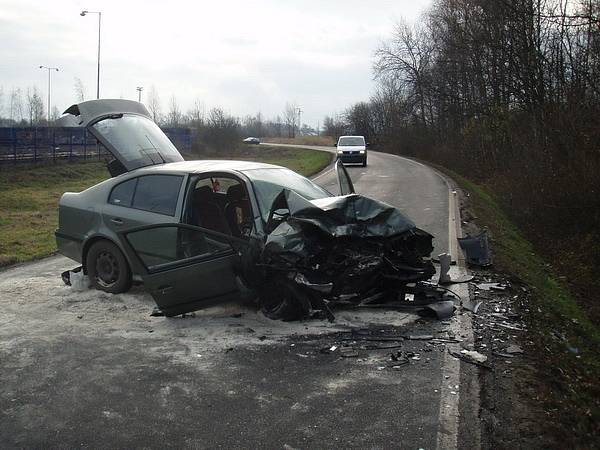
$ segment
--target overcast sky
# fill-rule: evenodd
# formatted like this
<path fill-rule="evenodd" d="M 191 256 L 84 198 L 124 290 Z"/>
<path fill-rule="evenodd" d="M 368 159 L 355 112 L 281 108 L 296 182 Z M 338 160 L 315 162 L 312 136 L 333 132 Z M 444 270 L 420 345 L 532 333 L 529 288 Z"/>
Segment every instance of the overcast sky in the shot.
<path fill-rule="evenodd" d="M 180 0 L 101 0 L 0 0 L 0 85 L 4 90 L 4 104 L 10 88 L 36 86 L 47 95 L 47 72 L 39 69 L 39 65 L 58 66 L 61 72 L 53 73 L 52 103 L 62 111 L 75 101 L 74 78 L 79 77 L 86 87 L 86 99 L 96 98 L 97 15 L 79 16 L 82 10 L 102 10 L 102 38 L 100 95 L 104 98 L 137 98 L 136 86 L 144 86 L 146 92 L 154 84 L 160 96 L 164 112 L 171 96 L 175 95 L 182 110 L 187 110 L 198 97 L 207 108 L 218 106 L 237 116 L 261 112 L 268 118 L 281 114 L 287 101 L 296 101 L 303 109 L 303 122 L 315 126 L 325 115 L 340 112 L 351 103 L 368 98 L 373 88 L 372 71 L 373 51 L 391 34 L 394 23 L 400 19 L 415 21 L 432 0 L 209 0 L 184 1 Z"/>

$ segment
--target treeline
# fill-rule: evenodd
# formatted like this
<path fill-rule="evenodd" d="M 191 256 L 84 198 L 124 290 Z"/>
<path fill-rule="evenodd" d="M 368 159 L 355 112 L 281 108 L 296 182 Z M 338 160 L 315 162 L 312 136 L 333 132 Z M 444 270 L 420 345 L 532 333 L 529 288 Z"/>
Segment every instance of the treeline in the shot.
<path fill-rule="evenodd" d="M 298 135 L 318 135 L 320 131 L 300 122 L 300 107 L 292 102 L 286 103 L 281 114 L 267 120 L 261 113 L 239 117 L 230 114 L 218 106 L 208 109 L 200 99 L 196 99 L 190 108 L 185 111 L 181 108 L 176 97 L 172 94 L 165 110 L 156 88 L 151 85 L 143 101 L 155 122 L 162 127 L 173 128 L 194 128 L 198 137 L 195 147 L 200 150 L 207 148 L 214 150 L 220 150 L 237 146 L 243 137 L 253 136 L 258 137 L 294 138 Z M 52 126 L 54 122 L 61 114 L 57 107 L 53 107 L 48 121 L 47 113 L 41 91 L 35 86 L 26 89 L 12 88 L 8 93 L 0 85 L 0 127 L 21 127 Z M 74 103 L 85 101 L 85 87 L 79 78 L 75 78 L 74 89 L 75 96 Z"/>
<path fill-rule="evenodd" d="M 377 50 L 374 67 L 378 87 L 370 100 L 350 107 L 342 117 L 325 119 L 324 127 L 339 135 L 341 131 L 367 135 L 380 148 L 437 162 L 469 177 L 489 184 L 521 223 L 548 237 L 571 236 L 575 233 L 597 233 L 600 225 L 600 2 L 596 0 L 574 2 L 565 0 L 436 0 L 421 22 L 414 26 L 399 22 L 390 40 Z"/>
<path fill-rule="evenodd" d="M 41 91 L 35 86 L 25 88 L 27 89 L 13 88 L 7 92 L 0 85 L 0 126 L 15 126 L 19 127 L 32 126 L 46 126 L 48 122 L 47 112 Z M 54 120 L 60 116 L 57 108 L 52 108 L 50 120 Z"/>

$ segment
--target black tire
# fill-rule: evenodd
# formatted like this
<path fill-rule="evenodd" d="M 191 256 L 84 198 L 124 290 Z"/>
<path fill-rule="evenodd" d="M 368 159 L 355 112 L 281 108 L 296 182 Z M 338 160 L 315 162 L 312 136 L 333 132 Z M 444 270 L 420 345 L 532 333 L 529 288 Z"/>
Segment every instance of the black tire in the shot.
<path fill-rule="evenodd" d="M 362 166 L 365 167 L 367 166 L 367 161 L 366 157 L 363 161 Z"/>
<path fill-rule="evenodd" d="M 93 287 L 106 292 L 115 294 L 127 292 L 130 289 L 132 281 L 131 276 L 131 271 L 125 257 L 117 246 L 111 242 L 106 240 L 102 240 L 94 243 L 90 248 L 86 257 L 86 267 L 88 276 Z"/>
<path fill-rule="evenodd" d="M 305 295 L 296 287 L 289 282 L 279 281 L 269 285 L 263 292 L 260 297 L 260 302 L 261 310 L 265 316 L 271 319 L 276 320 L 290 321 L 303 319 L 308 316 L 311 310 L 311 303 L 309 297 Z"/>

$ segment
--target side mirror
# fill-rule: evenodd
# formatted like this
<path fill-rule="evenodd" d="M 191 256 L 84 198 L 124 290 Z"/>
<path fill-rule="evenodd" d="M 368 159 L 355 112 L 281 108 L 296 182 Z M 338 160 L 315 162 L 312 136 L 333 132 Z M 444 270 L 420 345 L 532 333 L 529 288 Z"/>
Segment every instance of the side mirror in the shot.
<path fill-rule="evenodd" d="M 337 147 L 337 143 L 335 143 L 334 142 L 333 147 Z"/>
<path fill-rule="evenodd" d="M 371 146 L 371 143 L 370 142 L 366 142 L 366 145 L 364 146 L 369 147 Z"/>

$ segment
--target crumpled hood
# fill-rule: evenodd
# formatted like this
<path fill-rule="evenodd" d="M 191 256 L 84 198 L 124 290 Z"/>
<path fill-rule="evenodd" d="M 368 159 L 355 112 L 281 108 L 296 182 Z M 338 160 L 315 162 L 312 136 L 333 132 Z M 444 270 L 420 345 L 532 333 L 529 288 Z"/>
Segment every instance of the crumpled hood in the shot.
<path fill-rule="evenodd" d="M 290 213 L 287 222 L 299 222 L 311 224 L 333 237 L 380 237 L 385 238 L 401 234 L 416 227 L 414 223 L 397 209 L 385 203 L 357 194 L 352 194 L 344 196 L 330 197 L 314 200 L 308 200 L 295 192 L 286 190 L 285 195 Z M 278 234 L 276 229 L 285 224 L 280 224 L 271 234 Z"/>

